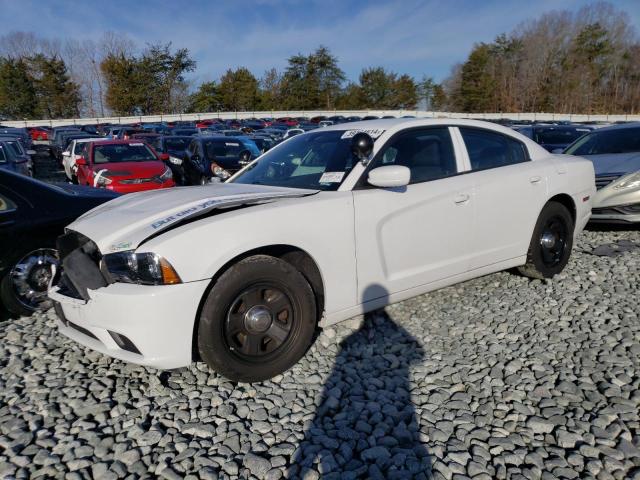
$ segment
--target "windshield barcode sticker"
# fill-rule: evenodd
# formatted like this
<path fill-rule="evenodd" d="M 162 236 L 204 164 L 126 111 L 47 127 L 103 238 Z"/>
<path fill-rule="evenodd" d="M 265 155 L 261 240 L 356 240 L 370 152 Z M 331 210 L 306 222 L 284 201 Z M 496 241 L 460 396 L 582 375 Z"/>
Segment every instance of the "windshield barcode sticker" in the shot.
<path fill-rule="evenodd" d="M 361 132 L 366 133 L 370 136 L 375 139 L 382 135 L 385 131 L 382 129 L 356 129 L 352 130 L 346 130 L 340 138 L 343 139 L 351 138 L 357 133 Z"/>
<path fill-rule="evenodd" d="M 319 181 L 321 183 L 337 183 L 341 182 L 344 176 L 345 172 L 324 172 Z"/>

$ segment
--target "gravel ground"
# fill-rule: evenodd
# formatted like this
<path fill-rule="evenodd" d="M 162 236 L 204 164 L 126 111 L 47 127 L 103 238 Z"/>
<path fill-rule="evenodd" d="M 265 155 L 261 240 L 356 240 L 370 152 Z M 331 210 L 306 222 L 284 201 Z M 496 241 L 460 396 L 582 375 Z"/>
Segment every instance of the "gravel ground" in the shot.
<path fill-rule="evenodd" d="M 210 372 L 204 364 L 166 372 L 127 364 L 84 349 L 56 333 L 53 311 L 0 324 L 0 478 L 262 478 L 349 479 L 355 478 L 514 479 L 640 479 L 640 329 L 638 291 L 640 276 L 640 230 L 586 231 L 566 271 L 551 281 L 531 281 L 506 271 L 414 298 L 325 330 L 301 362 L 284 374 L 261 384 L 233 384 Z"/>

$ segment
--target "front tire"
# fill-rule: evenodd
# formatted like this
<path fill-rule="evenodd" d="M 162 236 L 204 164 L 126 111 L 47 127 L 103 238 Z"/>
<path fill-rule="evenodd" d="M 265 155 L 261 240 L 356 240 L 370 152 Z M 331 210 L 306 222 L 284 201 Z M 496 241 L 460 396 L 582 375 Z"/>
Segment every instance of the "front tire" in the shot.
<path fill-rule="evenodd" d="M 208 294 L 201 312 L 197 338 L 200 355 L 209 366 L 232 381 L 245 382 L 256 382 L 268 379 L 287 370 L 301 358 L 311 344 L 316 326 L 316 301 L 311 287 L 303 275 L 290 264 L 280 259 L 264 255 L 256 255 L 242 260 L 223 273 Z"/>
<path fill-rule="evenodd" d="M 564 205 L 556 202 L 548 202 L 541 212 L 535 227 L 527 255 L 527 263 L 518 270 L 525 276 L 538 279 L 551 278 L 562 271 L 568 263 L 573 246 L 574 222 L 570 212 Z"/>

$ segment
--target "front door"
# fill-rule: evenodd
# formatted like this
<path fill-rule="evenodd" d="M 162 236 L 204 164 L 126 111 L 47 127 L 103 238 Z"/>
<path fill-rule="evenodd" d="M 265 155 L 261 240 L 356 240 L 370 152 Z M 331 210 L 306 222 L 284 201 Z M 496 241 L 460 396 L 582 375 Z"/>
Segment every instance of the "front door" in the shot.
<path fill-rule="evenodd" d="M 372 161 L 370 169 L 386 165 L 405 165 L 411 170 L 411 183 L 406 187 L 394 189 L 375 188 L 368 185 L 364 177 L 354 190 L 356 248 L 359 294 L 362 303 L 380 297 L 380 289 L 371 286 L 382 286 L 389 295 L 467 272 L 469 260 L 469 245 L 473 222 L 473 198 L 472 183 L 467 175 L 456 175 L 460 170 L 448 127 L 423 127 L 402 132 L 389 140 Z"/>

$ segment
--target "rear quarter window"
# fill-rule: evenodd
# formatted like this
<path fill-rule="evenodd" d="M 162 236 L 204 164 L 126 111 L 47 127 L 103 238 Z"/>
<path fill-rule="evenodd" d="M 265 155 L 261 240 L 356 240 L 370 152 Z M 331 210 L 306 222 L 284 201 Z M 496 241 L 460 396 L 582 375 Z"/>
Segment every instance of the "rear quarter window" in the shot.
<path fill-rule="evenodd" d="M 517 140 L 509 136 L 496 132 L 475 128 L 466 128 L 460 127 L 460 131 L 466 146 L 472 170 L 482 170 L 501 167 L 525 162 L 529 160 L 528 153 L 524 144 Z"/>

